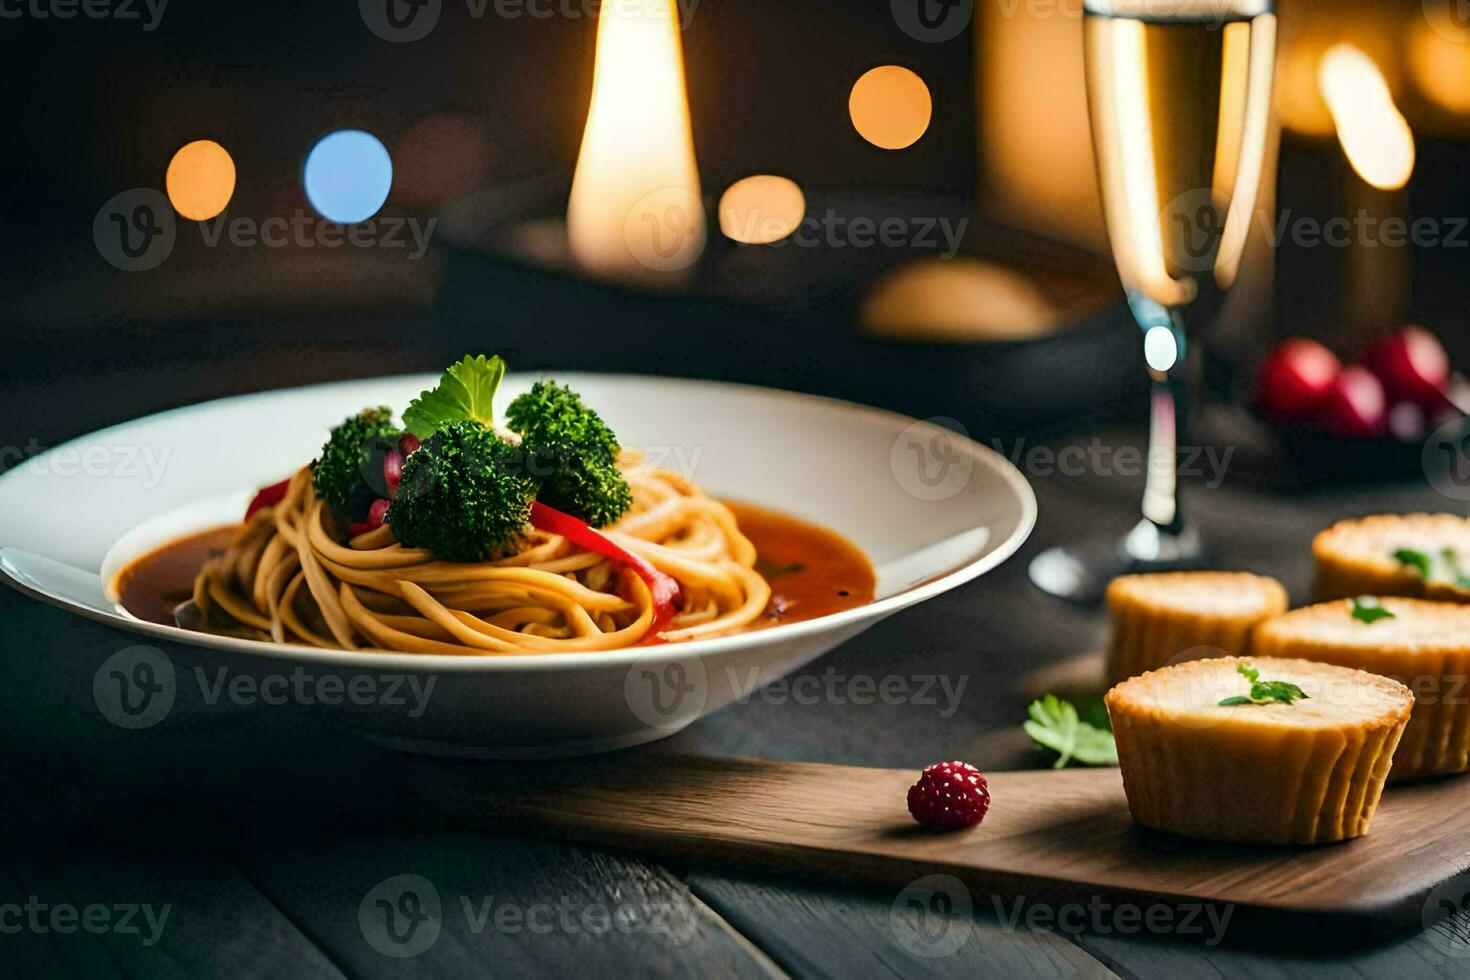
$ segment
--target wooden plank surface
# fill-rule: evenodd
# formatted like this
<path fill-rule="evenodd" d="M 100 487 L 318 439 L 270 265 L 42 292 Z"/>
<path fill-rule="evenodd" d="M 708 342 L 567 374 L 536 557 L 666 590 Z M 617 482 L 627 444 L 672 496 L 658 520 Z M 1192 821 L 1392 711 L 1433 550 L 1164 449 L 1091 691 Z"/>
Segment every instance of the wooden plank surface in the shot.
<path fill-rule="evenodd" d="M 1451 780 L 1393 788 L 1381 803 L 1371 834 L 1353 842 L 1317 847 L 1255 847 L 1193 841 L 1140 828 L 1132 822 L 1116 768 L 990 773 L 992 809 L 980 828 L 940 835 L 916 826 L 906 811 L 905 794 L 912 772 L 752 760 L 673 758 L 651 764 L 580 765 L 574 773 L 552 767 L 499 781 L 488 769 L 477 779 L 459 767 L 423 784 L 418 792 L 448 820 L 509 826 L 583 842 L 600 842 L 655 853 L 902 886 L 930 874 L 951 874 L 991 894 L 1028 897 L 1103 898 L 1113 902 L 1207 903 L 1273 922 L 1282 936 L 1315 943 L 1330 929 L 1339 937 L 1366 929 L 1406 929 L 1421 923 L 1426 899 L 1436 885 L 1470 868 L 1470 782 Z"/>
<path fill-rule="evenodd" d="M 420 835 L 362 834 L 280 844 L 265 837 L 239 844 L 238 859 L 245 874 L 349 976 L 560 976 L 572 973 L 620 977 L 704 975 L 761 980 L 782 974 L 758 948 L 726 924 L 667 869 L 641 861 L 552 843 L 486 835 L 450 834 Z"/>

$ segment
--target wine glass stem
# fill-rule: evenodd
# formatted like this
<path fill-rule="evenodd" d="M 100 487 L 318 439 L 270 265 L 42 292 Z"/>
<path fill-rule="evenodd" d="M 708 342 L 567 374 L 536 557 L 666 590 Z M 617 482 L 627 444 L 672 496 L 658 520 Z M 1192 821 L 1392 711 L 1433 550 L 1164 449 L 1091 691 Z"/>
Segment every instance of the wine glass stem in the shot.
<path fill-rule="evenodd" d="M 1183 405 L 1177 372 L 1154 373 L 1152 389 L 1146 480 L 1141 510 L 1144 517 L 1166 534 L 1177 534 L 1183 530 L 1183 519 L 1178 490 L 1178 439 Z"/>
<path fill-rule="evenodd" d="M 1156 527 L 1161 536 L 1179 537 L 1186 529 L 1179 489 L 1179 445 L 1187 429 L 1188 376 L 1184 322 L 1178 310 L 1166 310 L 1152 303 L 1142 304 L 1135 302 L 1134 307 L 1144 328 L 1145 359 L 1151 379 L 1151 404 L 1145 487 L 1141 508 L 1143 517 Z"/>

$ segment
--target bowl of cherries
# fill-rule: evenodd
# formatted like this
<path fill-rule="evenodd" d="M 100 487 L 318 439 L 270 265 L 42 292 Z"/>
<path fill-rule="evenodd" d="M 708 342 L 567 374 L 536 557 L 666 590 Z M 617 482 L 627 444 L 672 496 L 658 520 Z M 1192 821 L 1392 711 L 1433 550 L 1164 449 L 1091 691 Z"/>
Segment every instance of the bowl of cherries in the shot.
<path fill-rule="evenodd" d="M 1259 371 L 1253 394 L 1254 410 L 1276 434 L 1287 462 L 1303 477 L 1384 476 L 1421 470 L 1424 441 L 1438 430 L 1465 417 L 1460 405 L 1470 404 L 1470 383 L 1452 370 L 1447 352 L 1435 334 L 1420 326 L 1407 326 L 1397 329 L 1363 351 L 1354 362 L 1345 365 L 1329 348 L 1314 340 L 1298 336 L 1282 341 L 1268 354 Z"/>

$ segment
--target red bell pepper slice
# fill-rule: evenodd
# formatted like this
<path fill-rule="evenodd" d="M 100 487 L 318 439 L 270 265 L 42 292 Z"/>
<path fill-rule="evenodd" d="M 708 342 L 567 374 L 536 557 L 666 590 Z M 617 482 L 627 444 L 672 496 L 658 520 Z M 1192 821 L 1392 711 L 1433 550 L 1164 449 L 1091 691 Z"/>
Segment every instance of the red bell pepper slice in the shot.
<path fill-rule="evenodd" d="M 627 566 L 645 582 L 652 596 L 654 613 L 650 633 L 656 635 L 667 625 L 674 615 L 676 603 L 680 600 L 681 590 L 677 581 L 670 576 L 659 571 L 647 560 L 630 552 L 581 520 L 536 501 L 531 506 L 531 525 L 543 531 L 564 537 L 575 545 Z"/>
<path fill-rule="evenodd" d="M 244 516 L 244 521 L 248 522 L 255 513 L 266 507 L 274 506 L 284 500 L 291 482 L 291 477 L 277 483 L 260 489 L 249 504 Z"/>

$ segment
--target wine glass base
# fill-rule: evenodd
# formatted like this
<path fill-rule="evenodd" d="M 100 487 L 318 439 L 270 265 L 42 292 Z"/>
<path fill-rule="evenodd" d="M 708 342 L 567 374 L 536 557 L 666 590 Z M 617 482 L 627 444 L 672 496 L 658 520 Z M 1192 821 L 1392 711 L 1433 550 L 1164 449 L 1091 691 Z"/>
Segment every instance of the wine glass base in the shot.
<path fill-rule="evenodd" d="M 1036 556 L 1029 565 L 1029 575 L 1034 585 L 1053 596 L 1082 604 L 1094 604 L 1100 601 L 1113 578 L 1123 574 L 1200 569 L 1211 565 L 1209 556 L 1196 532 L 1188 527 L 1176 534 L 1166 533 L 1150 522 L 1144 520 L 1123 538 L 1096 538 L 1049 549 Z"/>

